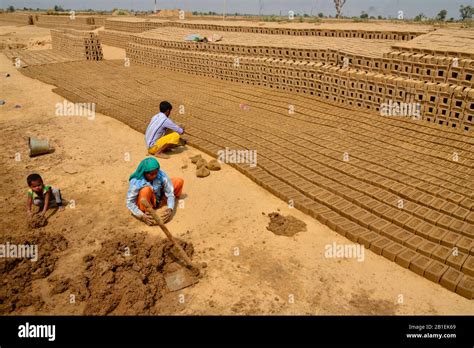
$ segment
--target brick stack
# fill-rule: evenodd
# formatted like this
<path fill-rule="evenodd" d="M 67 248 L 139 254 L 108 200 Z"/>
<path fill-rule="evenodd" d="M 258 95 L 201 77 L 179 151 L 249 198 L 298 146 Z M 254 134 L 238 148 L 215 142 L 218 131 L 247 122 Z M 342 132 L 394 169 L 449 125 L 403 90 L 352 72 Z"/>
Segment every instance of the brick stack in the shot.
<path fill-rule="evenodd" d="M 65 30 L 51 30 L 52 44 L 53 50 L 63 52 L 73 57 L 81 58 L 87 60 L 102 60 L 103 56 L 102 49 L 98 36 L 92 32 L 72 30 Z"/>
<path fill-rule="evenodd" d="M 425 120 L 454 128 L 468 130 L 472 129 L 472 87 L 450 88 L 448 84 L 429 83 L 404 77 L 367 72 L 355 69 L 342 68 L 328 64 L 293 60 L 247 56 L 241 57 L 233 55 L 170 49 L 131 42 L 127 48 L 127 56 L 134 62 L 198 75 L 214 77 L 224 80 L 268 87 L 281 90 L 311 95 L 332 102 L 380 112 L 381 105 L 389 100 L 399 103 L 420 103 L 422 116 Z"/>
<path fill-rule="evenodd" d="M 119 31 L 133 33 L 140 33 L 167 25 L 168 21 L 164 20 L 152 19 L 154 20 L 130 17 L 116 19 L 114 18 L 109 18 L 105 20 L 105 30 Z"/>
<path fill-rule="evenodd" d="M 35 23 L 38 27 L 51 28 L 63 29 L 88 30 L 93 30 L 97 29 L 101 26 L 97 24 L 96 25 L 94 17 L 84 16 L 75 16 L 73 20 L 69 15 L 35 15 L 36 19 Z"/>
<path fill-rule="evenodd" d="M 34 24 L 34 17 L 32 14 L 24 13 L 0 13 L 0 22 L 3 22 L 15 24 L 28 25 Z"/>
<path fill-rule="evenodd" d="M 106 30 L 102 30 L 100 31 L 99 32 L 99 37 L 102 44 L 121 48 L 125 49 L 130 41 L 131 41 L 132 35 L 132 34 L 127 32 L 121 31 Z"/>

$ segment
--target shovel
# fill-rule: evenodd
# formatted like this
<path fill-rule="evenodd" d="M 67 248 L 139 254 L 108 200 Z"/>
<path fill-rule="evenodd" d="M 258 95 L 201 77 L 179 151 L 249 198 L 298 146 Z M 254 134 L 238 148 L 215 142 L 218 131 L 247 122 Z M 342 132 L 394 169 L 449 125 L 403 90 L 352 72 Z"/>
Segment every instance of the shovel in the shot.
<path fill-rule="evenodd" d="M 145 207 L 147 211 L 151 214 L 154 219 L 165 234 L 170 242 L 171 242 L 178 252 L 179 256 L 186 264 L 195 276 L 199 276 L 200 272 L 199 268 L 193 264 L 187 254 L 175 240 L 172 235 L 168 229 L 161 220 L 151 206 L 147 200 L 143 199 L 142 198 L 141 202 Z M 177 271 L 176 273 L 181 271 Z"/>

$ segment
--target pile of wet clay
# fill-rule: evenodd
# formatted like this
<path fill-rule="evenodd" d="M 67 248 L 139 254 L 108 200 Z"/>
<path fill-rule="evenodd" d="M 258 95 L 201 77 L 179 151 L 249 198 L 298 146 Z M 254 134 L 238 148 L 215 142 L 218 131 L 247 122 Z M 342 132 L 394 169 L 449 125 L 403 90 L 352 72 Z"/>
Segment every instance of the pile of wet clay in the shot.
<path fill-rule="evenodd" d="M 53 285 L 52 293 L 61 293 L 67 290 L 80 296 L 75 298 L 86 302 L 83 315 L 149 315 L 158 314 L 155 306 L 161 298 L 169 292 L 164 276 L 184 267 L 177 257 L 177 253 L 173 251 L 173 245 L 167 240 L 140 234 L 133 235 L 123 235 L 102 243 L 100 250 L 83 258 L 84 266 L 86 271 L 81 279 L 69 279 L 57 280 Z M 194 251 L 192 244 L 176 239 L 179 244 L 190 258 Z"/>
<path fill-rule="evenodd" d="M 284 216 L 276 212 L 273 212 L 267 215 L 270 219 L 267 229 L 277 235 L 288 236 L 293 236 L 298 233 L 306 231 L 306 223 L 292 216 Z"/>
<path fill-rule="evenodd" d="M 47 220 L 45 216 L 40 214 L 35 214 L 31 216 L 31 217 L 28 221 L 28 227 L 31 229 L 35 229 L 43 227 L 47 224 Z"/>
<path fill-rule="evenodd" d="M 10 314 L 14 314 L 19 312 L 27 307 L 34 306 L 35 310 L 40 310 L 44 304 L 41 298 L 32 294 L 32 283 L 36 280 L 46 278 L 55 270 L 58 259 L 58 254 L 68 248 L 68 241 L 61 235 L 45 233 L 31 232 L 19 237 L 14 237 L 4 236 L 0 237 L 0 252 L 2 256 L 0 259 L 0 315 Z M 17 256 L 27 256 L 21 258 Z"/>
<path fill-rule="evenodd" d="M 217 171 L 221 170 L 221 166 L 219 162 L 215 159 L 208 161 L 202 158 L 202 156 L 198 154 L 198 155 L 190 157 L 191 162 L 196 165 L 196 176 L 199 177 L 206 177 L 210 175 L 210 171 Z"/>

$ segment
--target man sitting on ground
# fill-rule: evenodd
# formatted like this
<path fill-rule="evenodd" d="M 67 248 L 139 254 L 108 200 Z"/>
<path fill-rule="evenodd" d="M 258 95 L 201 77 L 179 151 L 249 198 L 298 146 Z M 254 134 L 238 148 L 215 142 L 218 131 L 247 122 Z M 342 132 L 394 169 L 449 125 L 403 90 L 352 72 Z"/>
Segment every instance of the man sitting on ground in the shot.
<path fill-rule="evenodd" d="M 152 117 L 151 121 L 147 128 L 145 135 L 145 139 L 148 150 L 148 153 L 157 157 L 165 159 L 170 158 L 164 152 L 175 146 L 183 145 L 184 144 L 183 140 L 180 140 L 180 135 L 184 134 L 184 128 L 177 125 L 169 118 L 172 109 L 172 105 L 166 101 L 160 102 L 160 113 Z"/>

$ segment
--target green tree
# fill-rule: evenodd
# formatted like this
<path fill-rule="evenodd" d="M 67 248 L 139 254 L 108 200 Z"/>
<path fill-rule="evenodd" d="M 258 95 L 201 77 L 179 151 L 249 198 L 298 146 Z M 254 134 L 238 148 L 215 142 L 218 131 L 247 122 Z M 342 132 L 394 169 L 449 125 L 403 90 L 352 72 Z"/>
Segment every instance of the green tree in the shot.
<path fill-rule="evenodd" d="M 361 19 L 368 19 L 369 17 L 368 13 L 367 13 L 364 11 L 363 10 L 360 16 Z"/>
<path fill-rule="evenodd" d="M 472 18 L 474 14 L 474 8 L 468 5 L 464 6 L 465 5 L 461 5 L 460 8 L 460 16 L 462 20 L 471 19 L 473 19 Z"/>
<path fill-rule="evenodd" d="M 7 12 L 15 12 L 15 7 L 11 5 L 7 8 Z"/>
<path fill-rule="evenodd" d="M 437 14 L 436 19 L 440 21 L 445 21 L 447 16 L 447 10 L 444 9 L 442 10 Z"/>
<path fill-rule="evenodd" d="M 324 13 L 320 12 L 318 15 L 319 18 L 323 18 L 324 17 Z"/>
<path fill-rule="evenodd" d="M 422 21 L 426 19 L 427 17 L 422 13 L 418 14 L 414 19 L 414 21 Z"/>
<path fill-rule="evenodd" d="M 64 12 L 64 10 L 61 6 L 57 5 L 54 6 L 54 11 L 59 12 Z"/>

